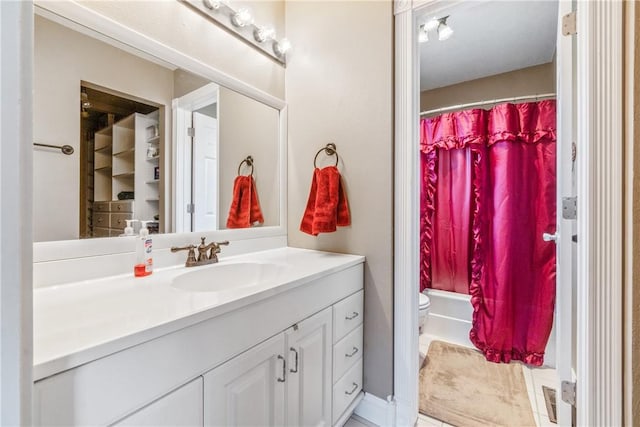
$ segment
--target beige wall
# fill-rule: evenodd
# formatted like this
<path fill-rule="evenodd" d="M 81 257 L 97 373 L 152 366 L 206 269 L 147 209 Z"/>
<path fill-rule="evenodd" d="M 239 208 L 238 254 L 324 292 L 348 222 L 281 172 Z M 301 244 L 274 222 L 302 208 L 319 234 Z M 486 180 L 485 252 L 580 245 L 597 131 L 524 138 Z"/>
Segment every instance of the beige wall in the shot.
<path fill-rule="evenodd" d="M 294 1 L 286 3 L 287 37 L 295 43 L 286 74 L 286 98 L 289 106 L 288 217 L 288 237 L 290 246 L 365 255 L 365 317 L 364 390 L 382 398 L 393 393 L 393 121 L 393 26 L 392 1 Z M 341 159 L 340 168 L 350 204 L 352 225 L 333 233 L 312 237 L 299 231 L 299 225 L 309 192 L 315 152 L 329 142 L 335 142 Z"/>
<path fill-rule="evenodd" d="M 640 171 L 640 131 L 640 7 L 635 5 L 635 25 L 634 58 L 626 59 L 634 62 L 634 70 L 635 74 L 633 91 L 634 101 L 634 109 L 633 113 L 634 123 L 634 134 L 633 141 L 627 142 L 634 144 L 634 151 L 633 155 L 634 163 L 633 194 L 633 225 L 634 235 L 632 236 L 633 242 L 633 292 L 631 296 L 633 310 L 632 319 L 632 325 L 625 325 L 632 328 L 632 361 L 624 361 L 632 367 L 633 388 L 632 401 L 633 425 L 640 426 L 640 303 L 640 249 L 640 175 L 637 171 Z"/>
<path fill-rule="evenodd" d="M 199 60 L 219 70 L 280 98 L 284 98 L 284 68 L 275 61 L 220 27 L 194 9 L 180 1 L 174 0 L 159 1 L 155 0 L 127 1 L 81 0 L 82 5 Z M 251 6 L 257 23 L 273 24 L 281 37 L 285 33 L 279 30 L 284 27 L 284 1 L 257 0 L 241 2 Z"/>
<path fill-rule="evenodd" d="M 219 228 L 225 228 L 232 197 L 233 182 L 237 174 L 239 163 L 250 154 L 254 160 L 254 176 L 258 196 L 265 222 L 264 226 L 279 225 L 279 111 L 226 88 L 219 88 L 219 134 L 220 142 L 219 155 L 220 159 L 219 166 Z M 246 174 L 249 169 L 243 168 L 240 173 Z"/>
<path fill-rule="evenodd" d="M 33 213 L 34 221 L 33 237 L 35 241 L 75 239 L 79 237 L 80 103 L 80 83 L 85 81 L 163 105 L 171 105 L 173 86 L 173 75 L 172 71 L 122 51 L 90 37 L 81 34 L 36 15 L 35 20 L 34 55 L 34 141 L 56 145 L 69 144 L 76 150 L 72 156 L 66 156 L 51 150 L 34 149 Z"/>
<path fill-rule="evenodd" d="M 555 92 L 555 63 L 549 63 L 500 74 L 436 89 L 421 92 L 420 103 L 420 111 L 425 111 L 465 103 L 512 97 Z"/>

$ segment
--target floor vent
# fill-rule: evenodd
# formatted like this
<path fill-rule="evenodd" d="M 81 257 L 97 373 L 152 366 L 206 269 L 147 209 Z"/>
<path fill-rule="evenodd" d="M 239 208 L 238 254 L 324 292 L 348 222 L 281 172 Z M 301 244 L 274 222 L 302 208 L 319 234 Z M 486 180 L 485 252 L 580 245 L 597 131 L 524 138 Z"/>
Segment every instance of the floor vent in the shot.
<path fill-rule="evenodd" d="M 557 425 L 556 401 L 556 390 L 545 386 L 542 386 L 543 393 L 547 411 L 548 417 L 551 422 Z"/>

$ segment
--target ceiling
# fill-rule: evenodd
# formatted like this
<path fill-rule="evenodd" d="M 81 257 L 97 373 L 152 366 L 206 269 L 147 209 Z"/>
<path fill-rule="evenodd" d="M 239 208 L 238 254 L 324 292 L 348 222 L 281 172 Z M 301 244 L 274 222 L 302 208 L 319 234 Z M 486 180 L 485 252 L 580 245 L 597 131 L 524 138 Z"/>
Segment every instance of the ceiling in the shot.
<path fill-rule="evenodd" d="M 430 41 L 420 44 L 420 81 L 421 91 L 433 89 L 532 66 L 551 62 L 555 53 L 556 41 L 558 5 L 556 1 L 502 1 L 501 0 L 464 2 L 459 6 L 437 16 L 449 14 L 447 24 L 455 31 L 448 40 L 438 41 L 436 31 L 429 33 Z M 425 16 L 418 23 L 427 22 L 433 16 Z"/>

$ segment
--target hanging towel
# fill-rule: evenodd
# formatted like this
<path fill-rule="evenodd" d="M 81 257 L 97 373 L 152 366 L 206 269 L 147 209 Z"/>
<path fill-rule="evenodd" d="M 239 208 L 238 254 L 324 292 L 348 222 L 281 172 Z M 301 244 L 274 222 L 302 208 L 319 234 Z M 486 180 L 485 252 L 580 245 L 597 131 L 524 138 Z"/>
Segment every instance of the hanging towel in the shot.
<path fill-rule="evenodd" d="M 336 231 L 337 226 L 346 226 L 350 225 L 350 217 L 346 195 L 342 186 L 340 174 L 336 166 L 329 166 L 321 169 L 315 168 L 312 180 L 311 188 L 307 204 L 300 227 L 301 231 L 315 236 L 322 232 L 331 232 Z"/>
<path fill-rule="evenodd" d="M 254 178 L 250 175 L 246 176 L 241 175 L 236 177 L 234 184 L 232 201 L 229 212 L 226 228 L 246 228 L 250 227 L 256 223 L 262 224 L 264 221 L 257 195 Z"/>

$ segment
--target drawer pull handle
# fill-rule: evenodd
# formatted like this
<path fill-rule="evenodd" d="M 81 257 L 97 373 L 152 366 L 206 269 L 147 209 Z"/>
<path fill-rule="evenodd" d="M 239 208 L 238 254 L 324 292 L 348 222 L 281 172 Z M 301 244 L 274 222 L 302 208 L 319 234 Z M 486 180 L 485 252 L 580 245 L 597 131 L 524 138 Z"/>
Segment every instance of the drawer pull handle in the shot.
<path fill-rule="evenodd" d="M 345 320 L 352 320 L 358 317 L 359 313 L 354 311 L 351 315 L 349 315 L 345 316 Z"/>
<path fill-rule="evenodd" d="M 353 387 L 351 391 L 345 391 L 345 394 L 348 395 L 352 395 L 358 388 L 359 387 L 357 383 L 354 382 L 353 385 Z"/>
<path fill-rule="evenodd" d="M 295 368 L 290 370 L 291 373 L 297 373 L 298 371 L 298 353 L 296 349 L 292 347 L 290 347 L 290 351 L 294 352 L 295 354 Z"/>
<path fill-rule="evenodd" d="M 346 353 L 345 356 L 350 358 L 352 357 L 359 351 L 358 348 L 354 346 L 352 352 L 350 353 Z"/>
<path fill-rule="evenodd" d="M 282 360 L 282 378 L 277 378 L 277 381 L 280 382 L 285 382 L 286 364 L 285 359 L 283 356 L 279 355 L 276 357 L 280 360 Z"/>

